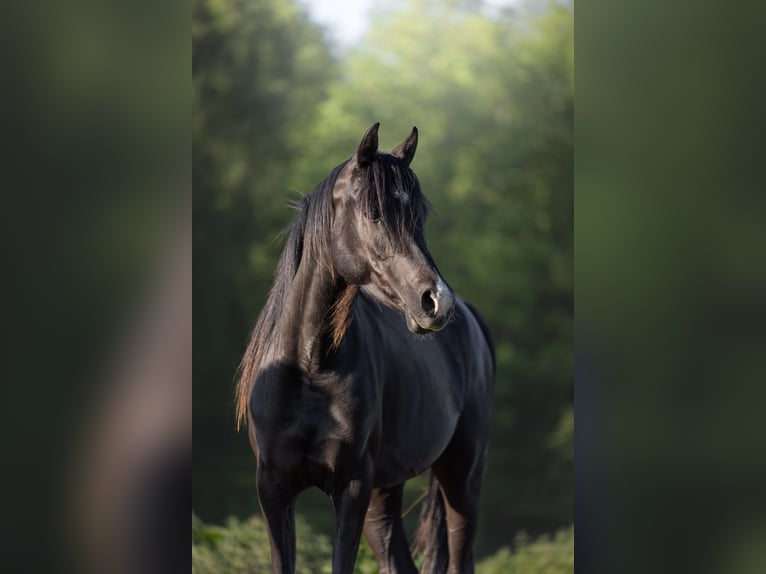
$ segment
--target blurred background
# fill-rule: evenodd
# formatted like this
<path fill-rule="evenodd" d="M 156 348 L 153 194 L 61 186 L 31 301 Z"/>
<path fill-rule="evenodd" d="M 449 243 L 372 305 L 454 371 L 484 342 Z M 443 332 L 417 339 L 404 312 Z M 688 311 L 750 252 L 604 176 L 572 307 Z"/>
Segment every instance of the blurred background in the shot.
<path fill-rule="evenodd" d="M 233 413 L 233 387 L 236 368 L 271 282 L 282 244 L 277 236 L 295 214 L 287 204 L 307 192 L 354 152 L 362 134 L 374 121 L 381 121 L 381 149 L 391 150 L 417 125 L 421 140 L 412 166 L 435 209 L 426 232 L 429 247 L 445 278 L 460 295 L 475 303 L 491 328 L 497 348 L 496 404 L 490 462 L 483 489 L 476 555 L 486 572 L 506 572 L 510 560 L 537 572 L 523 556 L 540 554 L 546 572 L 571 571 L 573 556 L 573 69 L 574 59 L 573 4 L 567 1 L 518 1 L 405 0 L 372 7 L 370 2 L 300 2 L 296 0 L 194 0 L 192 13 L 193 85 L 193 346 L 193 561 L 198 572 L 258 571 L 255 553 L 269 559 L 255 491 L 255 463 L 245 433 L 236 434 Z M 306 539 L 303 554 L 328 552 L 326 537 L 333 529 L 331 506 L 321 493 L 308 492 L 299 500 L 300 538 Z M 416 501 L 427 480 L 424 476 L 409 483 L 405 502 Z M 235 558 L 243 538 L 262 549 Z M 411 527 L 418 509 L 406 517 Z"/>

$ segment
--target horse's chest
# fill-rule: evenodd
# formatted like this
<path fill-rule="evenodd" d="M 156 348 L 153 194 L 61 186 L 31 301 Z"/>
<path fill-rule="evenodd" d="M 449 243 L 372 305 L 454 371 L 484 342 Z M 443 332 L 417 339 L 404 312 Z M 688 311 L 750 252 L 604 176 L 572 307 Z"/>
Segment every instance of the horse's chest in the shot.
<path fill-rule="evenodd" d="M 255 384 L 251 398 L 251 409 L 259 453 L 266 463 L 275 468 L 291 472 L 302 471 L 311 476 L 319 474 L 325 475 L 334 473 L 344 459 L 357 457 L 363 448 L 359 441 L 364 429 L 359 429 L 359 418 L 354 402 L 341 392 L 328 392 L 304 380 L 277 390 L 272 387 L 278 384 L 272 381 L 264 381 L 261 389 Z M 274 400 L 274 395 L 278 392 L 278 400 Z"/>

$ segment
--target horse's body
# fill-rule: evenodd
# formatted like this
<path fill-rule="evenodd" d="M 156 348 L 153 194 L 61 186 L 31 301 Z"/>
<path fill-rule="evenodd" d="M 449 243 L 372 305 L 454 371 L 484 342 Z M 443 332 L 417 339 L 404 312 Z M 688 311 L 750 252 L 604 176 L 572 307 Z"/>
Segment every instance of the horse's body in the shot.
<path fill-rule="evenodd" d="M 475 311 L 452 294 L 429 256 L 421 230 L 426 206 L 409 166 L 417 140 L 417 131 L 391 155 L 377 154 L 377 124 L 367 132 L 355 156 L 340 167 L 307 198 L 290 235 L 269 301 L 257 324 L 241 370 L 240 407 L 248 413 L 251 443 L 258 459 L 258 497 L 269 528 L 274 573 L 293 573 L 295 564 L 294 504 L 298 493 L 314 485 L 329 494 L 336 508 L 333 573 L 352 572 L 362 528 L 376 555 L 382 573 L 415 572 L 400 516 L 404 481 L 432 468 L 431 494 L 420 517 L 419 543 L 426 556 L 423 572 L 472 572 L 471 547 L 475 533 L 480 485 L 486 460 L 491 414 L 494 362 L 488 333 Z M 366 176 L 376 190 L 363 189 Z M 391 225 L 400 219 L 400 224 L 398 236 Z"/>

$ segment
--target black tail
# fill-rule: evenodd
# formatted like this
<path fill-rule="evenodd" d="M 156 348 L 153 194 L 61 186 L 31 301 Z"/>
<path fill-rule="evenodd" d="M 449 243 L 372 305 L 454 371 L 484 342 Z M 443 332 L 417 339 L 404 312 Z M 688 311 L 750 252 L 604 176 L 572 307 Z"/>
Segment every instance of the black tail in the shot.
<path fill-rule="evenodd" d="M 431 472 L 429 489 L 421 510 L 418 527 L 415 533 L 411 547 L 412 556 L 422 553 L 424 557 L 421 573 L 426 574 L 446 572 L 449 564 L 448 544 L 445 505 L 438 481 Z"/>

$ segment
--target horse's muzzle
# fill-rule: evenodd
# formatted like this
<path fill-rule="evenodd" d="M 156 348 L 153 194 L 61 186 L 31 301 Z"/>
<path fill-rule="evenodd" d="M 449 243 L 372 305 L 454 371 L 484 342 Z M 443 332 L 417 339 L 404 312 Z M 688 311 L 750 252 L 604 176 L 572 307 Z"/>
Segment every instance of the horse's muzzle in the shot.
<path fill-rule="evenodd" d="M 439 279 L 433 287 L 422 292 L 420 299 L 420 312 L 408 317 L 407 323 L 410 331 L 421 334 L 438 331 L 445 327 L 451 319 L 454 311 L 455 301 L 454 293 Z"/>

